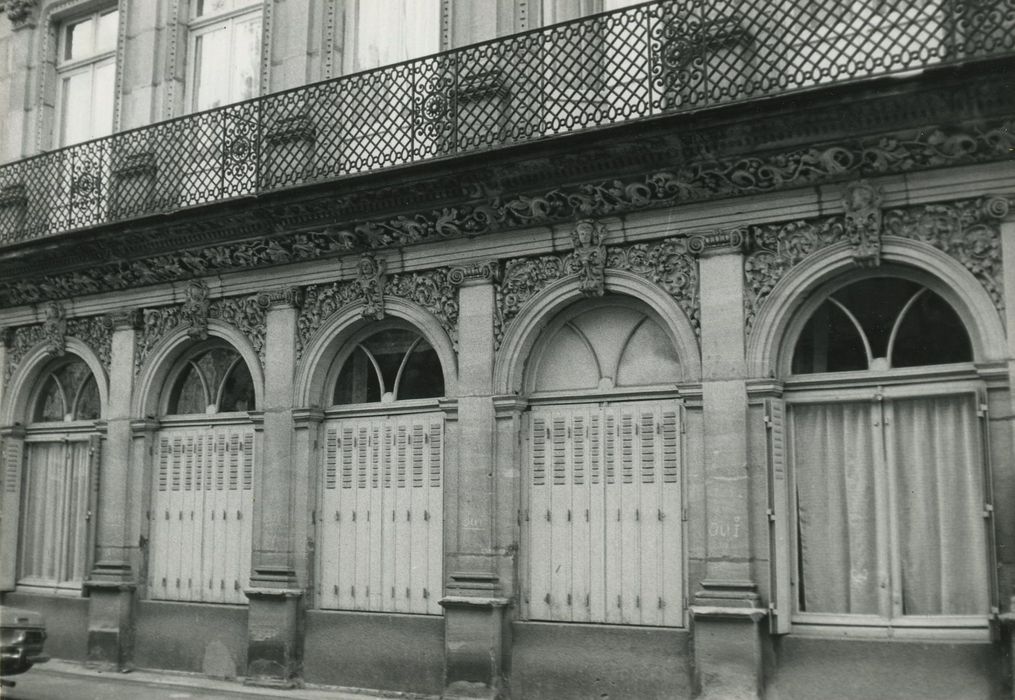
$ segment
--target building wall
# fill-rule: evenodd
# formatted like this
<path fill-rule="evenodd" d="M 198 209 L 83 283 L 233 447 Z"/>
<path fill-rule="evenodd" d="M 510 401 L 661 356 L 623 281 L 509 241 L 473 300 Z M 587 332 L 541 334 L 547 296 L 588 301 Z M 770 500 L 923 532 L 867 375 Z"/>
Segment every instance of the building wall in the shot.
<path fill-rule="evenodd" d="M 500 693 L 524 698 L 713 696 L 718 697 L 1001 697 L 1011 684 L 994 612 L 955 628 L 933 621 L 914 631 L 887 624 L 810 626 L 795 611 L 794 515 L 779 408 L 806 391 L 884 388 L 869 374 L 843 382 L 792 377 L 789 360 L 805 307 L 836 281 L 900 273 L 934 289 L 955 310 L 969 333 L 974 356 L 947 376 L 979 391 L 992 494 L 991 583 L 991 605 L 1004 614 L 1015 571 L 1009 545 L 1015 532 L 1011 377 L 1015 300 L 1014 176 L 1002 150 L 1010 140 L 1011 113 L 980 114 L 978 104 L 945 108 L 943 95 L 919 96 L 893 112 L 894 90 L 880 85 L 823 102 L 816 93 L 763 118 L 780 124 L 768 132 L 729 112 L 571 141 L 549 141 L 506 154 L 385 173 L 353 193 L 364 198 L 403 185 L 371 213 L 374 229 L 397 233 L 405 222 L 457 217 L 464 211 L 509 212 L 453 225 L 454 233 L 422 243 L 396 238 L 362 249 L 317 248 L 299 256 L 289 238 L 334 234 L 334 229 L 273 231 L 288 248 L 270 264 L 252 263 L 270 238 L 203 239 L 223 210 L 247 209 L 248 202 L 217 205 L 186 214 L 195 234 L 188 256 L 215 250 L 242 262 L 148 284 L 123 284 L 111 265 L 106 288 L 0 308 L 0 439 L 4 450 L 3 603 L 46 613 L 53 656 L 140 667 L 422 693 Z M 526 586 L 528 439 L 534 408 L 578 401 L 594 406 L 659 401 L 680 413 L 680 508 L 636 510 L 634 518 L 679 519 L 680 543 L 666 551 L 679 566 L 678 595 L 655 604 L 667 622 L 641 625 L 617 614 L 611 624 L 525 619 L 533 604 Z M 325 531 L 344 515 L 324 510 L 330 425 L 349 416 L 378 421 L 398 409 L 443 416 L 442 514 L 435 542 L 442 550 L 439 590 L 426 590 L 427 614 L 347 609 L 323 585 Z M 234 544 L 251 558 L 228 593 L 235 604 L 159 600 L 155 574 L 162 429 L 209 430 L 211 416 L 166 417 L 170 389 L 189 352 L 209 340 L 234 349 L 250 372 L 256 408 L 226 418 L 253 434 L 252 507 Z M 21 505 L 21 447 L 57 428 L 35 425 L 30 413 L 43 376 L 60 358 L 81 358 L 99 383 L 101 417 L 70 428 L 98 440 L 94 518 L 88 521 L 89 574 L 72 595 L 54 595 L 15 581 L 20 542 L 9 520 Z M 570 311 L 620 299 L 656 321 L 678 361 L 680 376 L 618 392 L 606 385 L 552 395 L 532 379 L 547 329 Z M 118 129 L 141 126 L 182 113 L 186 42 L 177 3 L 122 2 Z M 444 371 L 445 394 L 416 404 L 331 405 L 338 358 L 383 324 L 418 330 L 433 347 Z M 0 21 L 1 160 L 17 160 L 47 147 L 53 96 L 39 90 L 44 27 L 92 4 L 43 2 L 23 28 Z M 266 3 L 261 92 L 283 90 L 342 73 L 342 2 Z M 444 2 L 441 46 L 452 48 L 530 28 L 532 19 L 520 2 Z M 403 193 L 436 171 L 478 185 L 444 205 L 424 207 Z M 684 129 L 709 145 L 692 164 L 690 137 L 657 168 L 651 152 Z M 869 106 L 869 123 L 839 125 L 827 114 L 850 108 L 850 94 Z M 693 168 L 702 170 L 699 196 L 675 196 Z M 804 108 L 818 113 L 802 136 L 787 125 Z M 856 210 L 847 194 L 876 192 L 877 204 Z M 297 189 L 275 199 L 299 209 L 310 195 Z M 268 220 L 264 202 L 250 200 L 251 216 Z M 157 239 L 161 224 L 145 221 L 138 231 Z M 860 164 L 841 169 L 843 152 Z M 904 380 L 885 374 L 888 391 Z M 766 173 L 776 185 L 751 184 Z"/>

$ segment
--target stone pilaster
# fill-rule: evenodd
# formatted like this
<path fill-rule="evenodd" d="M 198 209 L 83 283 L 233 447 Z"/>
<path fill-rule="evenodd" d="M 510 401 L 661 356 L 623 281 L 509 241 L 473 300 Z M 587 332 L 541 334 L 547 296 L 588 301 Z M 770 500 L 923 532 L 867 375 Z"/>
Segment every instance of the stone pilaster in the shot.
<path fill-rule="evenodd" d="M 457 463 L 449 461 L 447 471 L 455 470 L 455 478 L 449 481 L 446 496 L 447 511 L 446 596 L 440 601 L 445 611 L 445 697 L 496 697 L 502 688 L 506 599 L 502 596 L 501 569 L 497 545 L 497 481 L 494 462 L 494 412 L 492 389 L 494 344 L 493 325 L 495 307 L 493 283 L 498 269 L 495 262 L 478 262 L 452 268 L 450 275 L 452 282 L 459 285 L 459 363 L 456 431 L 459 448 Z"/>
<path fill-rule="evenodd" d="M 89 593 L 88 660 L 91 665 L 110 670 L 121 670 L 130 667 L 135 593 L 140 555 L 139 538 L 132 525 L 131 515 L 143 511 L 143 470 L 131 469 L 131 452 L 134 439 L 131 416 L 137 331 L 142 323 L 138 309 L 125 309 L 109 315 L 104 319 L 112 334 L 110 362 L 109 399 L 106 408 L 106 435 L 98 462 L 99 502 L 96 510 L 95 557 L 85 588 Z"/>
<path fill-rule="evenodd" d="M 750 475 L 748 471 L 748 425 L 743 302 L 743 232 L 736 229 L 691 237 L 687 248 L 699 256 L 701 288 L 702 398 L 704 437 L 705 578 L 700 582 L 691 605 L 695 674 L 702 698 L 748 698 L 760 696 L 762 679 L 760 622 L 764 615 L 752 575 L 750 539 Z"/>
<path fill-rule="evenodd" d="M 250 576 L 248 626 L 248 681 L 255 684 L 291 686 L 300 673 L 302 654 L 301 629 L 303 584 L 296 575 L 297 567 L 305 571 L 304 548 L 295 548 L 294 522 L 299 484 L 306 482 L 305 464 L 294 460 L 292 450 L 294 424 L 292 410 L 293 375 L 296 358 L 295 353 L 296 323 L 302 295 L 295 289 L 288 288 L 263 292 L 257 302 L 266 309 L 265 356 L 271 360 L 266 363 L 263 405 L 259 407 L 263 422 L 262 434 L 259 438 L 260 459 L 256 473 L 252 560 Z"/>

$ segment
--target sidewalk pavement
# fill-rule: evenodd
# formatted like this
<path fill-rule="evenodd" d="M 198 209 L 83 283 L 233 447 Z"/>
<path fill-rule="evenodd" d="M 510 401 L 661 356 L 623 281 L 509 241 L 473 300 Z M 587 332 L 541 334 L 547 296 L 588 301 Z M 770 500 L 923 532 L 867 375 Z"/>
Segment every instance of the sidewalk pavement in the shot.
<path fill-rule="evenodd" d="M 127 672 L 101 671 L 88 668 L 82 663 L 54 659 L 31 669 L 30 674 L 48 674 L 106 681 L 112 683 L 129 683 L 195 690 L 233 696 L 239 698 L 267 698 L 297 700 L 376 700 L 380 698 L 399 698 L 405 700 L 435 700 L 438 696 L 392 691 L 379 691 L 312 684 L 307 684 L 303 687 L 289 689 L 245 685 L 242 679 L 232 680 L 217 679 L 193 673 L 157 670 L 135 670 Z"/>

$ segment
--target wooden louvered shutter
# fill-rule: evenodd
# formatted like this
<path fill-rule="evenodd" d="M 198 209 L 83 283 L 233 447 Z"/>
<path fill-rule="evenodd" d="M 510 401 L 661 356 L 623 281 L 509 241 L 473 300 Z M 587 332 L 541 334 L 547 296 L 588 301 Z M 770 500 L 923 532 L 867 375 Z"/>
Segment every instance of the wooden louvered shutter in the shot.
<path fill-rule="evenodd" d="M 996 518 L 994 510 L 993 480 L 991 458 L 991 442 L 988 398 L 984 389 L 980 388 L 976 392 L 977 412 L 980 430 L 979 441 L 983 474 L 984 515 L 986 531 L 988 571 L 991 588 L 990 593 L 991 611 L 994 616 L 1000 611 L 1000 584 L 998 575 L 997 556 Z M 992 621 L 992 636 L 997 636 L 1000 632 Z"/>
<path fill-rule="evenodd" d="M 6 435 L 0 443 L 0 475 L 2 475 L 2 491 L 0 497 L 0 556 L 5 564 L 0 567 L 0 590 L 13 590 L 16 584 L 18 553 L 18 542 L 22 465 L 23 457 L 23 439 Z"/>
<path fill-rule="evenodd" d="M 787 464 L 785 448 L 785 405 L 782 399 L 767 399 L 764 403 L 767 450 L 770 578 L 769 624 L 771 634 L 784 634 L 790 632 L 793 605 L 792 584 L 791 544 L 789 531 L 791 515 L 789 511 L 790 496 L 787 475 Z"/>

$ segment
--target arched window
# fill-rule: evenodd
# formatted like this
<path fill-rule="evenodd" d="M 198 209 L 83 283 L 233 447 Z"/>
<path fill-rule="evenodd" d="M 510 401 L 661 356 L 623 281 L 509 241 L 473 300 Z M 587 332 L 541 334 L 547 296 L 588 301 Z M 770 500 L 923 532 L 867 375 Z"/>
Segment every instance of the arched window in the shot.
<path fill-rule="evenodd" d="M 170 391 L 167 411 L 167 415 L 194 414 L 216 414 L 222 412 L 255 410 L 255 393 L 250 371 L 242 357 L 233 349 L 223 345 L 213 345 L 192 356 L 183 363 Z"/>
<path fill-rule="evenodd" d="M 444 395 L 444 380 L 439 358 L 428 342 L 416 332 L 402 328 L 391 328 L 374 334 L 356 344 L 339 373 L 333 392 L 333 404 L 340 405 L 440 397 Z"/>
<path fill-rule="evenodd" d="M 527 619 L 679 627 L 684 622 L 681 508 L 681 405 L 675 390 L 683 372 L 671 338 L 660 318 L 639 301 L 619 296 L 608 296 L 567 307 L 550 321 L 534 345 L 523 382 L 532 408 L 526 413 L 526 469 L 523 476 L 520 575 L 522 579 L 521 612 Z"/>
<path fill-rule="evenodd" d="M 320 480 L 320 512 L 329 515 L 318 519 L 319 604 L 322 608 L 438 615 L 443 582 L 444 414 L 437 400 L 445 394 L 444 372 L 437 352 L 418 330 L 400 321 L 390 320 L 360 329 L 336 355 L 326 396 L 333 402 L 322 425 L 323 444 Z"/>
<path fill-rule="evenodd" d="M 21 499 L 18 586 L 38 589 L 78 591 L 87 572 L 91 536 L 90 515 L 94 507 L 92 485 L 97 465 L 99 441 L 96 436 L 95 423 L 101 413 L 99 389 L 95 376 L 81 358 L 69 356 L 51 364 L 43 373 L 29 407 L 30 422 L 26 432 Z"/>
<path fill-rule="evenodd" d="M 157 599 L 196 602 L 246 604 L 244 591 L 249 577 L 255 458 L 255 430 L 250 412 L 255 411 L 255 388 L 250 369 L 240 353 L 223 341 L 213 339 L 190 347 L 178 359 L 166 381 L 155 451 L 150 542 L 149 595 Z"/>
<path fill-rule="evenodd" d="M 796 520 L 785 524 L 794 547 L 792 575 L 781 578 L 782 586 L 793 580 L 792 605 L 796 624 L 914 627 L 985 627 L 991 604 L 988 543 L 990 522 L 984 518 L 988 479 L 985 475 L 983 389 L 975 374 L 970 336 L 957 313 L 938 292 L 903 275 L 863 278 L 825 294 L 802 325 L 792 344 L 791 374 L 786 381 L 786 443 L 790 463 L 788 505 Z"/>

